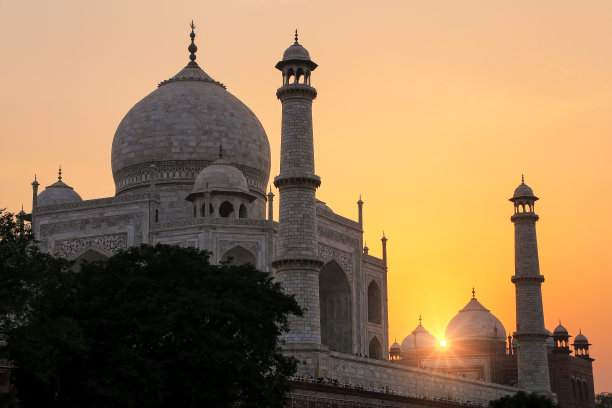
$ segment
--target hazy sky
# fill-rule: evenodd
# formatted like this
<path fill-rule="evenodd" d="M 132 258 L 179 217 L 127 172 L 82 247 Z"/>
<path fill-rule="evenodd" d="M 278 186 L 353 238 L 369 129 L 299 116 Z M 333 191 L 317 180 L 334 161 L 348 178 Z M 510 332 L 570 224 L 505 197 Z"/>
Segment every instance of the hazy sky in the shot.
<path fill-rule="evenodd" d="M 301 42 L 319 65 L 311 79 L 319 94 L 314 104 L 316 166 L 323 183 L 317 195 L 338 213 L 356 219 L 359 194 L 363 196 L 365 235 L 371 254 L 381 256 L 380 239 L 383 229 L 389 239 L 389 301 L 390 339 L 400 341 L 415 328 L 422 313 L 424 326 L 442 340 L 447 322 L 469 301 L 474 284 L 477 298 L 503 322 L 507 331 L 515 330 L 514 288 L 509 279 L 514 272 L 512 205 L 508 200 L 523 174 L 537 196 L 538 233 L 547 329 L 553 330 L 560 319 L 574 337 L 581 328 L 592 344 L 597 392 L 612 391 L 612 349 L 606 345 L 612 331 L 607 310 L 611 290 L 612 126 L 612 1 L 512 1 L 490 0 L 354 1 L 234 0 L 214 1 L 0 1 L 0 39 L 2 88 L 0 102 L 0 133 L 3 144 L 0 205 L 14 211 L 31 208 L 31 182 L 35 172 L 43 187 L 54 182 L 61 162 L 65 180 L 85 199 L 113 196 L 114 188 L 110 166 L 110 149 L 114 131 L 129 108 L 188 63 L 189 21 L 193 18 L 197 26 L 198 64 L 257 114 L 267 132 L 272 148 L 272 176 L 278 174 L 281 107 L 274 94 L 282 79 L 275 65 L 299 28 Z"/>

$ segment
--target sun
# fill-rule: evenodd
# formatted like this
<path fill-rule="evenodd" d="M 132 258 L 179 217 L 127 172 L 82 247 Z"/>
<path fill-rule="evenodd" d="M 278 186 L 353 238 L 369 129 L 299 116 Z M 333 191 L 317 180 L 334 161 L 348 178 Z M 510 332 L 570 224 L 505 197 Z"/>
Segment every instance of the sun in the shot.
<path fill-rule="evenodd" d="M 447 344 L 445 340 L 441 340 L 440 342 L 440 346 L 443 347 L 447 347 Z"/>

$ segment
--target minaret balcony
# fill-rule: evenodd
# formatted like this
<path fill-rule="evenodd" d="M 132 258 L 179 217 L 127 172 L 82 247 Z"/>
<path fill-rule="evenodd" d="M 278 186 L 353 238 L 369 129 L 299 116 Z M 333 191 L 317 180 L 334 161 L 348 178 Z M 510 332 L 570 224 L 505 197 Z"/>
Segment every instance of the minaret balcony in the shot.
<path fill-rule="evenodd" d="M 305 97 L 311 99 L 315 99 L 317 95 L 317 89 L 309 85 L 297 83 L 294 83 L 285 85 L 277 89 L 276 95 L 278 99 L 283 99 L 291 97 Z"/>

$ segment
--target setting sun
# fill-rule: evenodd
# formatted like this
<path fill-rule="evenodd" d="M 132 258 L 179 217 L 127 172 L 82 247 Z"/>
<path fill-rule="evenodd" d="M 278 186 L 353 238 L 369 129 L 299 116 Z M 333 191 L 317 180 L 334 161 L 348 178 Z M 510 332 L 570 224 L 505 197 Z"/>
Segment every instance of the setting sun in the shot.
<path fill-rule="evenodd" d="M 443 341 L 440 341 L 440 346 L 443 347 L 447 347 L 447 344 L 445 340 L 441 340 Z"/>

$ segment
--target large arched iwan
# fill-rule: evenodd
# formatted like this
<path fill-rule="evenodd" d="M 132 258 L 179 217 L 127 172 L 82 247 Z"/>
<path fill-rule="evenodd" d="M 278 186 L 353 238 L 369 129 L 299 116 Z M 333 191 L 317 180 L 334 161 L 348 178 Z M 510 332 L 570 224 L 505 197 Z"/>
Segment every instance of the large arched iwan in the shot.
<path fill-rule="evenodd" d="M 376 336 L 371 339 L 371 340 L 369 344 L 369 358 L 380 359 L 382 358 L 382 346 L 378 338 Z"/>
<path fill-rule="evenodd" d="M 257 267 L 257 261 L 256 257 L 253 253 L 241 246 L 237 246 L 232 248 L 225 252 L 221 258 L 221 262 L 228 262 L 230 265 L 235 266 L 249 264 L 249 263 Z"/>
<path fill-rule="evenodd" d="M 368 285 L 368 322 L 377 324 L 381 324 L 382 320 L 382 310 L 381 293 L 380 289 L 378 285 L 374 280 Z"/>
<path fill-rule="evenodd" d="M 319 281 L 320 316 L 321 332 L 321 342 L 333 350 L 348 353 L 352 353 L 351 335 L 352 331 L 351 322 L 351 295 L 349 283 L 344 272 L 337 262 L 332 260 L 323 266 L 320 272 Z"/>

